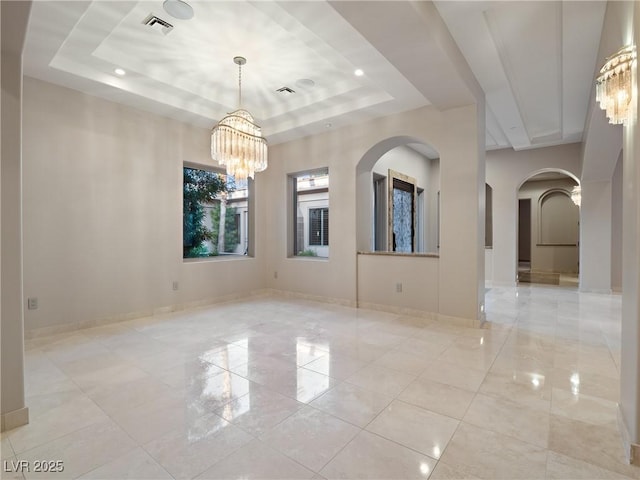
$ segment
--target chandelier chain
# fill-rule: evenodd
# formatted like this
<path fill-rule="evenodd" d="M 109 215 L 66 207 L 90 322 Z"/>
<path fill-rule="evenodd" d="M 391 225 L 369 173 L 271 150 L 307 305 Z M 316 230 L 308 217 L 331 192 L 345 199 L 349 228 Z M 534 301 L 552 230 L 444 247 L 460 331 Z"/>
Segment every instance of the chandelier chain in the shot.
<path fill-rule="evenodd" d="M 242 106 L 242 92 L 241 88 L 242 71 L 241 73 L 242 68 L 242 64 L 240 62 L 238 65 L 239 70 L 238 81 L 239 86 L 238 93 L 238 107 L 241 108 Z"/>

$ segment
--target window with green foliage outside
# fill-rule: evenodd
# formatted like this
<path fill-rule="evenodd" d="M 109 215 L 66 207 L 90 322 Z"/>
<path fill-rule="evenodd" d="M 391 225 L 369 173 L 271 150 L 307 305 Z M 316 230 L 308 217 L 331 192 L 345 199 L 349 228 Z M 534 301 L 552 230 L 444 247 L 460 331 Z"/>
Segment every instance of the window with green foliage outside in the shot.
<path fill-rule="evenodd" d="M 248 182 L 235 182 L 233 178 L 220 173 L 184 166 L 183 173 L 183 258 L 215 257 L 225 255 L 246 255 L 248 251 Z"/>

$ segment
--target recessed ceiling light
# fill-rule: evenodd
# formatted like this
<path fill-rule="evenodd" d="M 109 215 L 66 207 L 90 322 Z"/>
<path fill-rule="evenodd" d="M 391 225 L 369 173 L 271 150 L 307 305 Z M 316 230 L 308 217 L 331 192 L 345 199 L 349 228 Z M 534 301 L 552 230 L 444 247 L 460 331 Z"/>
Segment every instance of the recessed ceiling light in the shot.
<path fill-rule="evenodd" d="M 187 3 L 181 0 L 165 0 L 163 3 L 163 7 L 166 12 L 175 18 L 186 20 L 190 19 L 194 16 L 194 12 L 192 7 Z"/>
<path fill-rule="evenodd" d="M 122 76 L 124 76 L 126 73 L 127 72 L 123 69 L 121 68 L 116 68 L 114 71 L 117 75 Z"/>
<path fill-rule="evenodd" d="M 312 88 L 315 86 L 315 82 L 312 80 L 307 78 L 303 78 L 296 81 L 296 85 L 300 88 Z"/>
<path fill-rule="evenodd" d="M 357 69 L 354 71 L 354 75 L 359 76 L 363 76 L 364 74 L 363 70 L 361 69 Z"/>

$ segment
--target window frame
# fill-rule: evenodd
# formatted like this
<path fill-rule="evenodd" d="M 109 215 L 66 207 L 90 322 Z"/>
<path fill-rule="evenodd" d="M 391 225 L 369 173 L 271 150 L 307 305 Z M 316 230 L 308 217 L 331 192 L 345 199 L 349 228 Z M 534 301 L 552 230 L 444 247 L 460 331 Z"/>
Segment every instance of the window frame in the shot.
<path fill-rule="evenodd" d="M 389 252 L 396 252 L 396 245 L 394 239 L 394 192 L 396 189 L 407 192 L 411 195 L 411 251 L 407 253 L 416 253 L 417 239 L 417 180 L 414 178 L 396 171 L 388 169 L 388 220 L 387 247 Z"/>
<path fill-rule="evenodd" d="M 309 246 L 329 246 L 329 208 L 328 207 L 311 207 L 308 209 L 309 227 Z M 312 212 L 319 212 L 319 216 L 320 226 L 319 230 L 320 238 L 319 243 L 312 243 L 313 232 L 317 230 L 313 228 L 313 221 L 316 219 L 312 219 Z"/>
<path fill-rule="evenodd" d="M 287 174 L 287 258 L 298 258 L 328 261 L 329 257 L 328 250 L 330 245 L 311 245 L 309 241 L 310 233 L 310 210 L 323 208 L 327 210 L 327 238 L 330 227 L 330 219 L 329 215 L 330 205 L 330 197 L 329 193 L 330 179 L 329 167 L 322 167 Z M 304 192 L 309 194 L 326 192 L 326 205 L 309 206 L 305 212 L 308 225 L 304 225 L 305 214 L 300 217 L 298 215 L 300 195 L 298 191 L 298 179 L 315 174 L 325 174 L 327 178 L 327 182 L 326 186 L 320 186 L 316 189 L 308 190 Z M 310 247 L 325 249 L 327 250 L 327 255 L 309 256 L 299 254 L 307 250 L 306 245 Z M 323 200 L 316 200 L 319 202 Z"/>
<path fill-rule="evenodd" d="M 183 263 L 189 263 L 207 261 L 225 261 L 242 260 L 250 258 L 255 258 L 255 180 L 249 178 L 247 180 L 246 232 L 246 236 L 239 235 L 239 244 L 243 245 L 246 240 L 243 253 L 226 253 L 222 255 L 197 257 L 185 257 L 183 252 L 181 256 Z M 181 165 L 181 178 L 183 178 L 185 168 L 204 171 L 223 175 L 227 175 L 225 168 L 185 161 Z M 180 221 L 182 226 L 184 221 L 184 212 L 182 206 L 180 209 Z M 241 226 L 240 231 L 242 231 L 242 216 L 245 212 L 243 210 L 235 215 L 241 214 Z M 182 244 L 184 241 L 184 230 L 181 236 Z M 184 179 L 181 183 L 182 190 L 184 188 Z"/>

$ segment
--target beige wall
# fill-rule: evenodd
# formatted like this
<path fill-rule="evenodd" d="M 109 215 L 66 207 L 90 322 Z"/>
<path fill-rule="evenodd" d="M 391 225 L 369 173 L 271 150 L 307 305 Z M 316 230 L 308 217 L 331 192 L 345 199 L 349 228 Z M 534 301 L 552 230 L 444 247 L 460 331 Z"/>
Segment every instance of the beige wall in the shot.
<path fill-rule="evenodd" d="M 581 145 L 578 143 L 530 150 L 518 151 L 506 149 L 487 152 L 486 182 L 493 188 L 493 277 L 486 280 L 495 285 L 515 285 L 517 268 L 517 216 L 518 206 L 517 197 L 519 188 L 528 178 L 537 173 L 548 170 L 561 171 L 573 174 L 577 178 L 580 170 L 581 156 Z"/>
<path fill-rule="evenodd" d="M 567 197 L 563 206 L 570 204 L 571 213 L 562 211 L 560 216 L 564 217 L 568 220 L 573 216 L 572 222 L 566 221 L 560 222 L 553 225 L 554 233 L 559 238 L 565 239 L 572 238 L 575 245 L 569 246 L 545 245 L 541 229 L 543 221 L 541 214 L 541 196 L 552 189 L 560 189 L 569 193 L 576 183 L 571 179 L 567 178 L 566 180 L 542 181 L 529 181 L 524 183 L 519 191 L 518 199 L 530 199 L 531 203 L 531 267 L 532 271 L 567 273 L 578 273 L 579 210 Z M 546 207 L 558 208 L 558 204 L 552 204 Z"/>
<path fill-rule="evenodd" d="M 640 220 L 640 169 L 638 165 L 640 158 L 640 128 L 637 117 L 623 128 L 623 259 L 623 285 L 621 369 L 621 382 L 620 407 L 623 425 L 628 433 L 628 439 L 631 444 L 635 444 L 635 463 L 640 463 L 640 305 L 638 298 L 640 294 L 640 238 L 638 231 Z M 619 18 L 623 19 L 619 26 L 626 36 L 624 44 L 640 45 L 640 5 L 636 2 L 626 2 L 622 5 L 614 6 L 620 13 Z M 640 112 L 640 95 L 635 95 L 635 113 Z M 636 93 L 638 79 L 636 75 Z"/>
<path fill-rule="evenodd" d="M 404 303 L 420 304 L 420 297 L 427 291 L 438 290 L 438 314 L 476 320 L 483 300 L 484 284 L 484 210 L 480 211 L 478 197 L 484 198 L 484 174 L 484 159 L 479 150 L 479 132 L 484 125 L 478 126 L 478 111 L 474 105 L 442 112 L 427 107 L 335 130 L 272 147 L 270 151 L 270 168 L 263 174 L 267 177 L 265 203 L 272 206 L 270 224 L 265 243 L 267 247 L 266 264 L 268 286 L 275 289 L 330 298 L 349 304 L 357 303 L 357 250 L 372 251 L 372 168 L 381 156 L 391 149 L 407 143 L 420 142 L 433 145 L 440 154 L 441 216 L 441 245 L 437 280 L 418 275 L 409 275 L 416 283 L 405 287 Z M 330 258 L 325 261 L 287 257 L 286 218 L 287 193 L 286 174 L 328 166 L 330 178 L 330 229 L 331 233 Z"/>
<path fill-rule="evenodd" d="M 0 365 L 0 431 L 8 430 L 27 423 L 29 418 L 29 411 L 25 405 L 24 376 L 24 324 L 22 222 L 22 132 L 22 121 L 21 108 L 23 91 L 22 78 L 22 55 L 31 1 L 17 2 L 0 2 L 0 40 L 1 47 L 0 70 L 1 101 L 0 136 L 1 163 L 0 174 L 0 218 L 1 222 L 0 251 L 1 268 L 0 347 L 1 356 Z"/>
<path fill-rule="evenodd" d="M 640 169 L 638 165 L 640 158 L 640 128 L 637 115 L 640 110 L 640 94 L 634 97 L 636 117 L 623 127 L 623 250 L 622 261 L 623 265 L 621 346 L 619 419 L 627 454 L 634 459 L 634 463 L 640 464 L 640 304 L 638 300 L 640 292 L 640 238 L 638 229 L 640 222 Z M 612 54 L 621 45 L 640 44 L 640 5 L 636 2 L 608 2 L 601 51 L 606 46 L 606 54 Z M 638 86 L 636 77 L 636 93 Z"/>
<path fill-rule="evenodd" d="M 211 165 L 208 131 L 26 77 L 24 83 L 24 295 L 39 299 L 39 309 L 25 311 L 26 329 L 71 325 L 129 315 L 148 314 L 158 309 L 246 294 L 263 286 L 263 271 L 260 248 L 255 258 L 244 257 L 228 260 L 182 261 L 182 162 Z M 257 196 L 261 187 L 259 178 L 255 181 Z M 179 283 L 178 292 L 171 289 L 174 281 Z"/>
<path fill-rule="evenodd" d="M 410 314 L 417 311 L 438 313 L 438 299 L 439 295 L 438 286 L 438 259 L 430 257 L 411 257 L 393 256 L 381 254 L 369 255 L 358 255 L 358 299 L 361 306 L 371 308 L 377 308 L 394 307 L 390 310 L 406 311 Z"/>
<path fill-rule="evenodd" d="M 606 293 L 611 293 L 611 267 L 612 251 L 611 247 L 612 235 L 612 221 L 611 217 L 612 207 L 612 184 L 611 179 L 600 181 L 583 180 L 581 184 L 581 222 L 580 226 L 581 232 L 580 255 L 581 260 L 580 277 L 580 290 L 585 292 Z"/>
<path fill-rule="evenodd" d="M 84 324 L 127 317 L 245 294 L 267 287 L 356 304 L 356 216 L 355 169 L 365 152 L 388 135 L 408 133 L 419 139 L 438 138 L 448 184 L 442 184 L 443 217 L 449 216 L 449 226 L 442 229 L 442 243 L 446 245 L 439 261 L 449 267 L 445 274 L 440 269 L 436 288 L 424 277 L 421 285 L 407 286 L 407 292 L 439 291 L 439 314 L 475 320 L 484 297 L 478 294 L 479 252 L 484 256 L 484 233 L 474 228 L 485 215 L 468 206 L 476 203 L 479 154 L 475 106 L 442 113 L 430 107 L 270 148 L 270 167 L 255 181 L 257 256 L 220 260 L 182 261 L 182 163 L 210 165 L 208 131 L 32 79 L 25 78 L 24 203 L 25 297 L 38 297 L 39 309 L 25 311 L 27 330 Z M 286 257 L 286 174 L 329 166 L 332 252 L 328 260 Z M 172 291 L 173 281 L 179 282 L 179 291 Z"/>

